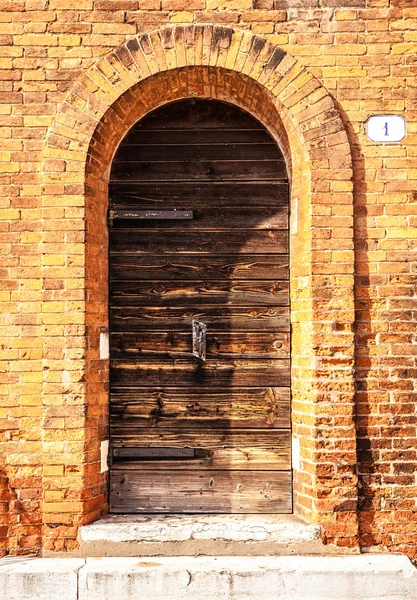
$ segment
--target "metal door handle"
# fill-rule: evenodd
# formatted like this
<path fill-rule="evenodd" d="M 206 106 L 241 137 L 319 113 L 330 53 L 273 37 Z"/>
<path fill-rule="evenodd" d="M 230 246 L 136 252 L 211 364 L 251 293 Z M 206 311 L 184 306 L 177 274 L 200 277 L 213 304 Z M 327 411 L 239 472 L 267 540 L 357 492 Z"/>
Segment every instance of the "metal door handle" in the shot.
<path fill-rule="evenodd" d="M 206 331 L 207 329 L 206 324 L 197 320 L 192 320 L 192 332 L 193 336 L 192 351 L 193 355 L 203 361 L 207 360 L 206 359 Z"/>

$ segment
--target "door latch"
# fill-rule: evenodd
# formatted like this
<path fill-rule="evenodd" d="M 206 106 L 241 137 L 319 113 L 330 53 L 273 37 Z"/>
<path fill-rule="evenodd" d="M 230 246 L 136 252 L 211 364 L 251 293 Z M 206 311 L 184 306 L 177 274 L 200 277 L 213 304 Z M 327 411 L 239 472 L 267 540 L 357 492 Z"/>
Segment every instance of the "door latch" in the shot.
<path fill-rule="evenodd" d="M 197 320 L 192 320 L 192 332 L 193 336 L 192 351 L 193 355 L 203 361 L 207 360 L 206 359 L 206 332 L 207 328 L 205 323 Z"/>

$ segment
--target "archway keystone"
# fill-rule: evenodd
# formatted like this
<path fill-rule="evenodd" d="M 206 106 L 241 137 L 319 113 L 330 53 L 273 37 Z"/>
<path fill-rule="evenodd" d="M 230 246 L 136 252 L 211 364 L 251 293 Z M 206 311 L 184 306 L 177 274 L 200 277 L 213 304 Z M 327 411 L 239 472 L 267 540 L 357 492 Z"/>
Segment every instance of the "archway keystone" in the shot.
<path fill-rule="evenodd" d="M 294 511 L 308 521 L 322 524 L 325 540 L 348 546 L 356 545 L 357 519 L 356 440 L 354 422 L 353 335 L 354 307 L 353 284 L 353 214 L 351 153 L 345 128 L 331 95 L 315 77 L 281 48 L 247 31 L 209 25 L 169 26 L 131 39 L 123 45 L 95 62 L 71 89 L 56 116 L 48 136 L 44 165 L 44 315 L 44 407 L 58 406 L 63 425 L 55 438 L 44 437 L 43 512 L 46 550 L 75 547 L 77 527 L 107 512 L 106 477 L 100 458 L 101 442 L 107 438 L 108 360 L 100 355 L 100 335 L 107 331 L 107 243 L 106 222 L 108 173 L 115 150 L 129 128 L 148 112 L 169 101 L 192 96 L 210 97 L 234 103 L 253 114 L 266 126 L 282 148 L 292 180 L 291 290 L 293 338 Z M 54 313 L 54 289 L 65 303 L 65 314 Z M 51 442 L 52 438 L 62 442 L 58 449 Z M 51 208 L 61 207 L 60 218 Z"/>

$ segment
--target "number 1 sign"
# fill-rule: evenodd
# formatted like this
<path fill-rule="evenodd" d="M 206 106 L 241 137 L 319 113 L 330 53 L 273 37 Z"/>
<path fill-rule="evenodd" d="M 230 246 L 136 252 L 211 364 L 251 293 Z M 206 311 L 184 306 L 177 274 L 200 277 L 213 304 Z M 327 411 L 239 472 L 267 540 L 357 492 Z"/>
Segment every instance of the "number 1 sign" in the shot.
<path fill-rule="evenodd" d="M 373 142 L 399 142 L 406 136 L 406 123 L 404 117 L 397 115 L 377 115 L 369 118 L 366 124 L 366 129 L 367 135 Z"/>

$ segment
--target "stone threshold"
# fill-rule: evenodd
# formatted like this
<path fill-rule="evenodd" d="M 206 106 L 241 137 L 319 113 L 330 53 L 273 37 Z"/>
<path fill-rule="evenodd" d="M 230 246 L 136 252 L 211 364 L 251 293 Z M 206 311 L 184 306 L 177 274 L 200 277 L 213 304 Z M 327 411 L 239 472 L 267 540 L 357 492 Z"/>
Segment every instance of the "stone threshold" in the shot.
<path fill-rule="evenodd" d="M 304 556 L 258 557 L 176 557 L 153 559 L 112 557 L 108 558 L 26 558 L 0 559 L 0 600 L 113 600 L 117 599 L 132 600 L 322 600 L 415 600 L 417 596 L 417 571 L 405 555 L 376 554 L 374 555 L 310 557 Z"/>
<path fill-rule="evenodd" d="M 79 538 L 80 547 L 77 556 L 195 556 L 232 556 L 310 554 L 328 554 L 333 550 L 323 545 L 320 539 L 320 526 L 306 524 L 293 515 L 110 515 L 93 523 L 80 527 Z M 333 551 L 341 553 L 340 548 Z"/>

